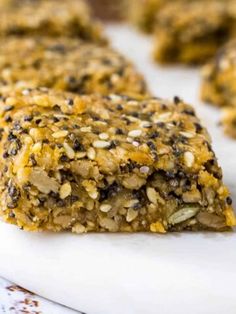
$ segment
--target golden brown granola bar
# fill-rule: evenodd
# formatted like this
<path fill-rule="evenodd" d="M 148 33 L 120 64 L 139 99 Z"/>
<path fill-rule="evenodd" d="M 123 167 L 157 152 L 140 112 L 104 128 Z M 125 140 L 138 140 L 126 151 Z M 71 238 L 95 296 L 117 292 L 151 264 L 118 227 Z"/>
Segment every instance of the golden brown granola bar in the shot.
<path fill-rule="evenodd" d="M 126 14 L 129 21 L 136 26 L 142 31 L 147 33 L 151 33 L 155 30 L 156 24 L 157 19 L 159 19 L 159 13 L 163 7 L 164 8 L 167 5 L 171 6 L 177 2 L 202 1 L 206 2 L 207 1 L 212 1 L 210 0 L 177 0 L 173 1 L 159 0 L 123 0 L 124 2 L 124 8 L 126 4 L 126 6 L 128 14 Z M 231 0 L 226 0 L 229 1 Z"/>
<path fill-rule="evenodd" d="M 123 96 L 113 95 L 102 97 L 93 95 L 81 96 L 44 89 L 26 90 L 3 94 L 0 103 L 0 123 L 2 127 L 0 147 L 0 190 L 1 194 L 0 205 L 1 215 L 5 221 L 16 225 L 25 230 L 48 230 L 59 231 L 64 229 L 79 233 L 95 231 L 104 232 L 130 232 L 147 231 L 164 233 L 168 231 L 197 230 L 206 230 L 224 231 L 236 223 L 228 190 L 222 183 L 222 174 L 213 151 L 206 131 L 199 122 L 192 107 L 184 103 L 177 97 L 171 102 L 155 98 L 139 100 Z"/>
<path fill-rule="evenodd" d="M 218 48 L 232 36 L 232 20 L 228 12 L 227 7 L 223 1 L 184 1 L 180 2 L 170 3 L 162 8 L 157 15 L 156 28 L 156 40 L 154 52 L 154 56 L 156 60 L 162 63 L 175 63 L 177 62 L 189 64 L 196 64 L 203 63 L 215 54 Z"/>
<path fill-rule="evenodd" d="M 226 5 L 229 13 L 232 19 L 232 29 L 233 35 L 235 38 L 236 34 L 236 0 L 227 0 Z"/>
<path fill-rule="evenodd" d="M 219 50 L 218 52 L 212 61 L 204 67 L 202 73 L 203 77 L 203 81 L 202 85 L 201 94 L 202 99 L 207 102 L 219 106 L 232 106 L 236 107 L 236 39 Z"/>
<path fill-rule="evenodd" d="M 142 31 L 149 33 L 153 31 L 155 26 L 156 14 L 165 3 L 165 0 L 128 0 L 127 3 L 128 20 L 136 26 Z"/>
<path fill-rule="evenodd" d="M 138 73 L 133 65 L 123 56 L 111 48 L 70 38 L 26 38 L 10 37 L 8 38 L 0 39 L 0 85 L 16 84 L 21 86 L 34 87 L 51 87 L 56 89 L 65 90 L 82 94 L 93 93 L 100 93 L 105 94 L 109 93 L 140 94 L 148 93 L 143 76 Z"/>
<path fill-rule="evenodd" d="M 90 9 L 84 0 L 68 0 L 64 1 L 52 0 L 23 0 L 19 1 L 15 0 L 6 0 L 0 3 L 0 35 L 40 35 L 57 37 L 60 36 L 77 37 L 85 40 L 97 42 L 106 42 L 100 26 L 93 18 L 90 13 Z"/>
<path fill-rule="evenodd" d="M 232 138 L 236 139 L 236 109 L 235 107 L 231 107 L 223 110 L 223 114 L 222 118 L 221 123 L 223 127 L 225 134 Z"/>
<path fill-rule="evenodd" d="M 88 0 L 90 4 L 93 11 L 94 15 L 104 20 L 120 20 L 123 16 L 124 15 L 123 11 L 126 0 L 113 1 L 109 0 Z"/>

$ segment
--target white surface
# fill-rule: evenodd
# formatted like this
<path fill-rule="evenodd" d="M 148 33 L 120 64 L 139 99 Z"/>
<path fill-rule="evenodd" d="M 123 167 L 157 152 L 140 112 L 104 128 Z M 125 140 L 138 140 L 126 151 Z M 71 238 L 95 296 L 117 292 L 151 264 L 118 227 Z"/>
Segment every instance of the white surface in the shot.
<path fill-rule="evenodd" d="M 2 225 L 0 229 L 0 238 L 8 240 L 0 242 L 1 251 L 0 270 L 5 276 L 36 293 L 89 314 L 157 314 L 160 308 L 162 314 L 188 314 L 191 307 L 191 314 L 235 314 L 236 305 L 235 284 L 236 280 L 235 265 L 236 260 L 235 245 L 235 235 L 200 234 L 172 235 L 163 236 L 155 235 L 88 235 L 80 236 L 65 234 L 54 235 L 44 234 L 28 234 L 18 230 L 12 226 Z"/>
<path fill-rule="evenodd" d="M 179 314 L 219 314 L 223 313 L 236 314 L 236 294 L 235 290 L 236 274 L 235 268 L 236 262 L 236 234 L 205 234 L 151 235 L 144 234 L 134 235 L 85 235 L 81 236 L 68 234 L 30 234 L 19 230 L 15 227 L 1 224 L 0 229 L 0 249 L 0 275 L 5 277 L 45 297 L 89 314 Z M 150 39 L 132 32 L 124 27 L 118 28 L 114 26 L 107 29 L 114 45 L 133 60 L 145 75 L 152 91 L 157 95 L 167 98 L 177 95 L 194 104 L 199 114 L 203 119 L 214 139 L 214 146 L 225 174 L 225 180 L 231 189 L 236 200 L 235 178 L 236 174 L 235 159 L 236 143 L 224 137 L 221 131 L 216 125 L 219 119 L 219 113 L 215 109 L 199 104 L 198 95 L 200 78 L 198 70 L 179 68 L 161 68 L 151 63 L 150 56 Z"/>
<path fill-rule="evenodd" d="M 80 312 L 74 311 L 52 302 L 44 299 L 27 291 L 24 291 L 8 281 L 0 277 L 0 314 L 24 314 L 22 313 L 34 314 L 80 314 Z"/>

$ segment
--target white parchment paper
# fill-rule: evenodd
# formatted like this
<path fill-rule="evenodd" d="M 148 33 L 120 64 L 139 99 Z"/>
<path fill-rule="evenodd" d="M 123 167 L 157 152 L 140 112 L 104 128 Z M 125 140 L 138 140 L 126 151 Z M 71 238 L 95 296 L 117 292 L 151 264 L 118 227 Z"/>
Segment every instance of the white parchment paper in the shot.
<path fill-rule="evenodd" d="M 89 314 L 189 314 L 219 314 L 223 313 L 236 314 L 236 294 L 235 290 L 236 274 L 236 234 L 213 234 L 209 233 L 197 234 L 149 235 L 145 234 L 123 235 L 72 235 L 67 233 L 55 234 L 33 234 L 20 231 L 15 227 L 0 223 L 0 275 L 44 297 Z M 225 182 L 230 188 L 236 204 L 236 185 L 235 181 L 236 173 L 236 142 L 225 137 L 217 124 L 220 114 L 216 109 L 201 104 L 198 97 L 200 81 L 199 70 L 180 67 L 162 68 L 152 63 L 150 56 L 151 46 L 150 38 L 141 36 L 125 26 L 108 26 L 107 31 L 115 47 L 131 58 L 145 76 L 152 91 L 158 96 L 169 98 L 178 95 L 194 105 L 213 138 L 214 148 L 224 171 Z"/>

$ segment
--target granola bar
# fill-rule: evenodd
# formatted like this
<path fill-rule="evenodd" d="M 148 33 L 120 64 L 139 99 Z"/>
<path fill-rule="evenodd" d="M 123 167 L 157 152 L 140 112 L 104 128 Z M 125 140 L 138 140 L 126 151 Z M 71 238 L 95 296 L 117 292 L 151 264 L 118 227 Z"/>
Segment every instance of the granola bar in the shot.
<path fill-rule="evenodd" d="M 232 20 L 228 12 L 227 7 L 223 1 L 196 1 L 170 3 L 162 8 L 157 16 L 154 55 L 155 59 L 162 63 L 175 63 L 177 62 L 189 64 L 198 64 L 203 63 L 215 54 L 218 48 L 228 40 L 232 34 Z"/>
<path fill-rule="evenodd" d="M 227 108 L 223 110 L 223 113 L 221 123 L 223 127 L 225 134 L 234 139 L 236 139 L 236 108 L 234 107 L 230 107 L 232 108 Z"/>
<path fill-rule="evenodd" d="M 202 73 L 203 77 L 203 81 L 201 91 L 201 96 L 203 100 L 207 102 L 221 107 L 226 106 L 236 106 L 236 75 L 235 77 L 236 69 L 236 40 L 229 43 L 218 51 L 218 52 L 212 61 L 204 67 Z"/>
<path fill-rule="evenodd" d="M 50 0 L 23 0 L 19 1 L 15 0 L 6 0 L 0 3 L 0 35 L 40 35 L 57 37 L 60 36 L 77 37 L 85 40 L 102 43 L 107 42 L 101 30 L 100 24 L 95 21 L 91 15 L 90 10 L 85 1 L 81 0 L 68 0 L 64 1 Z"/>
<path fill-rule="evenodd" d="M 236 37 L 236 0 L 227 0 L 227 3 L 226 3 L 229 15 L 231 16 L 232 22 L 232 28 L 233 36 Z"/>
<path fill-rule="evenodd" d="M 0 212 L 4 220 L 25 230 L 34 231 L 51 230 L 55 231 L 68 230 L 78 233 L 91 232 L 130 232 L 147 231 L 164 233 L 168 231 L 197 230 L 208 230 L 223 231 L 236 224 L 228 189 L 222 184 L 222 176 L 207 133 L 195 115 L 193 108 L 176 97 L 173 102 L 152 98 L 137 99 L 119 95 L 101 96 L 92 95 L 82 96 L 43 89 L 10 92 L 2 94 L 0 109 L 0 124 L 2 128 L 0 147 Z"/>
<path fill-rule="evenodd" d="M 155 24 L 156 16 L 157 13 L 163 5 L 164 3 L 165 5 L 165 0 L 128 0 L 127 3 L 128 20 L 142 31 L 148 33 L 149 33 L 153 32 Z"/>
<path fill-rule="evenodd" d="M 116 51 L 109 47 L 69 38 L 26 38 L 11 37 L 0 40 L 0 85 L 10 85 L 14 84 L 22 86 L 33 87 L 47 87 L 79 93 L 100 93 L 104 94 L 111 93 L 140 94 L 147 93 L 146 85 L 143 77 L 137 72 L 132 63 Z"/>
<path fill-rule="evenodd" d="M 112 21 L 114 20 L 118 20 L 122 19 L 123 15 L 123 11 L 125 3 L 127 0 L 116 1 L 106 0 L 89 0 L 89 2 L 93 11 L 94 15 L 104 20 Z"/>
<path fill-rule="evenodd" d="M 124 8 L 126 5 L 126 7 L 128 14 L 127 18 L 130 22 L 136 26 L 142 31 L 146 33 L 153 33 L 156 27 L 156 22 L 159 18 L 159 13 L 163 7 L 164 8 L 168 3 L 171 7 L 174 3 L 179 2 L 187 2 L 187 0 L 177 0 L 173 1 L 159 0 L 124 0 Z M 201 1 L 212 1 L 210 0 L 197 0 L 198 2 Z M 197 1 L 195 0 L 188 0 L 188 2 L 191 1 Z"/>

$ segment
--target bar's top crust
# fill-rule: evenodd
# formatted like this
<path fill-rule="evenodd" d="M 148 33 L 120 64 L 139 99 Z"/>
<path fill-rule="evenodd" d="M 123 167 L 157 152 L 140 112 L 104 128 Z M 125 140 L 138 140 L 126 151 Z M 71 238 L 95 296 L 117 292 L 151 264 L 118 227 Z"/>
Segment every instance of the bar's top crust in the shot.
<path fill-rule="evenodd" d="M 235 77 L 236 69 L 236 40 L 232 40 L 227 44 L 220 49 L 212 60 L 202 68 L 202 75 L 203 79 L 201 95 L 203 100 L 218 106 L 230 107 L 229 106 L 235 107 L 236 103 L 236 75 Z"/>
<path fill-rule="evenodd" d="M 168 4 L 163 7 L 157 15 L 157 31 L 161 31 L 164 30 L 168 32 L 178 34 L 180 31 L 183 37 L 183 42 L 189 40 L 191 38 L 196 37 L 196 38 L 204 36 L 208 33 L 214 35 L 217 30 L 225 31 L 229 31 L 230 33 L 231 26 L 229 14 L 227 11 L 225 4 L 217 1 L 209 1 L 190 2 L 192 1 L 184 2 L 180 2 L 176 1 L 178 2 Z M 221 36 L 220 32 L 218 35 Z"/>
<path fill-rule="evenodd" d="M 19 1 L 13 0 L 1 1 L 0 8 L 0 35 L 35 35 L 62 36 L 77 37 L 86 40 L 98 42 L 104 42 L 105 39 L 102 33 L 100 24 L 95 21 L 91 15 L 89 6 L 82 0 L 68 0 L 64 1 L 50 0 L 37 0 L 31 1 L 23 0 Z"/>
<path fill-rule="evenodd" d="M 107 94 L 108 93 L 143 94 L 147 92 L 146 84 L 143 77 L 138 72 L 130 61 L 114 50 L 106 46 L 100 46 L 80 40 L 64 38 L 59 38 L 55 39 L 49 38 L 23 38 L 11 37 L 0 40 L 0 81 L 4 84 L 15 84 L 28 87 L 51 87 L 61 90 L 65 90 L 82 94 L 95 93 Z"/>
<path fill-rule="evenodd" d="M 114 160 L 115 168 L 130 161 L 149 166 L 154 169 L 161 169 L 175 173 L 181 170 L 191 173 L 196 173 L 201 170 L 208 161 L 214 160 L 214 154 L 211 149 L 210 140 L 206 130 L 201 125 L 192 107 L 184 103 L 177 97 L 174 102 L 166 101 L 156 98 L 138 100 L 127 96 L 113 95 L 102 97 L 97 95 L 85 96 L 77 96 L 73 94 L 57 92 L 43 88 L 38 89 L 28 89 L 2 93 L 0 113 L 5 120 L 5 126 L 13 127 L 14 132 L 22 134 L 22 138 L 29 138 L 35 131 L 41 133 L 43 137 L 49 140 L 50 145 L 55 146 L 55 142 L 61 142 L 68 141 L 69 146 L 73 147 L 73 137 L 79 138 L 81 146 L 85 152 L 91 147 L 101 149 L 111 157 L 109 164 Z M 63 137 L 53 135 L 63 129 Z M 9 114 L 11 122 L 7 123 Z M 30 114 L 32 120 L 27 118 Z M 14 129 L 15 124 L 19 126 Z"/>
<path fill-rule="evenodd" d="M 108 174 L 119 173 L 121 181 L 125 179 L 122 174 L 122 168 L 136 164 L 149 167 L 147 172 L 138 172 L 124 184 L 138 188 L 146 176 L 150 176 L 155 170 L 162 170 L 174 176 L 180 172 L 192 175 L 206 171 L 209 163 L 217 164 L 207 132 L 201 125 L 192 107 L 184 103 L 177 97 L 174 102 L 165 101 L 155 98 L 139 100 L 124 96 L 112 95 L 105 97 L 95 96 L 76 96 L 72 94 L 66 94 L 45 89 L 25 90 L 3 95 L 1 101 L 0 115 L 2 127 L 8 132 L 3 132 L 3 139 L 9 132 L 14 136 L 20 136 L 21 146 L 20 153 L 11 155 L 11 141 L 5 143 L 7 150 L 7 155 L 14 164 L 15 169 L 21 167 L 22 155 L 26 153 L 21 144 L 30 145 L 39 142 L 52 153 L 48 160 L 44 156 L 39 163 L 44 169 L 56 170 L 63 163 L 67 161 L 63 156 L 68 156 L 67 147 L 71 150 L 72 159 L 77 159 L 77 152 L 85 154 L 85 160 L 90 149 L 95 149 L 98 154 L 95 160 L 101 173 Z M 221 170 L 216 165 L 215 169 L 216 181 L 221 177 Z M 62 145 L 67 142 L 67 146 Z"/>
<path fill-rule="evenodd" d="M 208 80 L 212 80 L 217 79 L 217 75 L 225 75 L 225 80 L 230 79 L 230 78 L 236 82 L 236 79 L 234 79 L 235 75 L 236 67 L 236 40 L 232 40 L 218 51 L 216 55 L 209 64 L 207 64 L 204 68 L 203 73 L 204 79 Z M 228 77 L 230 73 L 232 76 Z"/>

